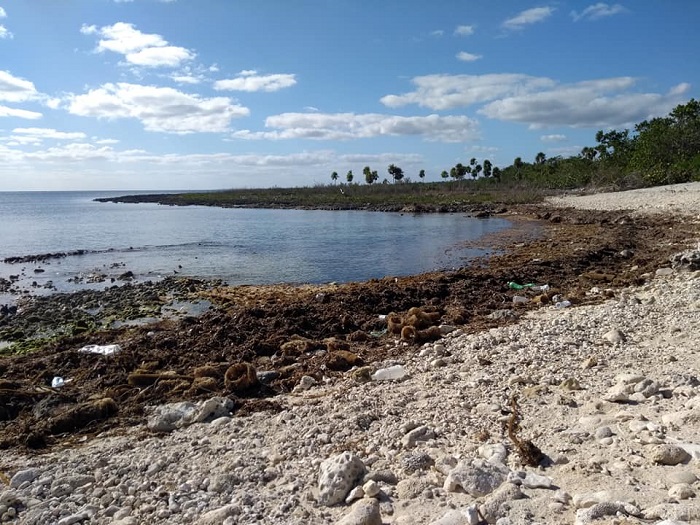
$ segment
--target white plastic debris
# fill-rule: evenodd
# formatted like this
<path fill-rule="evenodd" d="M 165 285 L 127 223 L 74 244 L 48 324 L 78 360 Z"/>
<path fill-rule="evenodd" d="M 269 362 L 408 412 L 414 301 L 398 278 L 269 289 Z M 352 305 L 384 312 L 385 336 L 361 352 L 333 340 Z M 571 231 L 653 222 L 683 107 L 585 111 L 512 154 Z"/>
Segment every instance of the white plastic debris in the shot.
<path fill-rule="evenodd" d="M 401 365 L 395 365 L 387 368 L 379 369 L 375 373 L 371 375 L 372 380 L 377 381 L 395 380 L 402 379 L 406 374 L 404 367 Z"/>
<path fill-rule="evenodd" d="M 52 379 L 51 386 L 53 388 L 60 388 L 64 386 L 65 382 L 63 378 L 58 376 L 57 376 Z"/>
<path fill-rule="evenodd" d="M 103 355 L 107 356 L 116 354 L 122 351 L 120 346 L 116 344 L 110 345 L 87 345 L 77 350 L 82 353 L 91 353 Z"/>

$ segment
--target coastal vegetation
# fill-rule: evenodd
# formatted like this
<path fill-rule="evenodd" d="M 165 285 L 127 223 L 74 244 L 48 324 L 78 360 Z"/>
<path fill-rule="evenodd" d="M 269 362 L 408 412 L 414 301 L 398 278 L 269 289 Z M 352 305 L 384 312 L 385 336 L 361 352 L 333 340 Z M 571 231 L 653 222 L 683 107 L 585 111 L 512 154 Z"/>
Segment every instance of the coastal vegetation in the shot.
<path fill-rule="evenodd" d="M 547 157 L 544 152 L 538 152 L 530 163 L 518 155 L 509 166 L 494 166 L 490 159 L 471 158 L 442 171 L 438 182 L 423 182 L 427 172 L 421 168 L 415 181 L 399 166 L 390 163 L 380 183 L 380 170 L 364 165 L 361 180 L 354 177 L 352 170 L 348 171 L 344 183 L 336 170 L 330 174 L 331 184 L 318 184 L 308 187 L 249 189 L 235 189 L 212 192 L 128 196 L 110 200 L 133 202 L 159 202 L 163 204 L 291 208 L 362 209 L 394 211 L 408 208 L 418 211 L 454 211 L 487 204 L 518 204 L 539 202 L 546 196 L 565 190 L 598 191 L 611 191 L 700 180 L 700 103 L 692 98 L 688 103 L 676 106 L 668 116 L 643 121 L 635 125 L 633 130 L 599 130 L 595 136 L 596 145 L 583 147 L 579 153 L 568 157 Z"/>

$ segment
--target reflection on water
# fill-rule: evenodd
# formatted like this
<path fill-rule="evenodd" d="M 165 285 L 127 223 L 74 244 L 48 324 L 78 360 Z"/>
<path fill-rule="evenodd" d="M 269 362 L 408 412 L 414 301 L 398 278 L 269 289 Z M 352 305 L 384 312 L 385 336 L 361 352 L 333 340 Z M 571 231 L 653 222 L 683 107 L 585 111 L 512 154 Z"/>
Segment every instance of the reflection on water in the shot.
<path fill-rule="evenodd" d="M 219 278 L 230 284 L 311 283 L 360 281 L 394 275 L 406 275 L 461 266 L 463 259 L 483 255 L 485 251 L 463 248 L 462 243 L 508 228 L 510 223 L 503 219 L 472 219 L 460 214 L 410 214 L 344 211 L 277 210 L 161 206 L 153 204 L 94 203 L 93 198 L 109 196 L 103 192 L 0 193 L 0 260 L 13 256 L 86 250 L 80 254 L 38 262 L 15 264 L 0 263 L 0 278 L 20 276 L 16 288 L 27 289 L 33 294 L 91 288 L 98 289 L 134 281 L 156 280 L 171 275 Z M 0 303 L 4 292 L 0 286 Z"/>

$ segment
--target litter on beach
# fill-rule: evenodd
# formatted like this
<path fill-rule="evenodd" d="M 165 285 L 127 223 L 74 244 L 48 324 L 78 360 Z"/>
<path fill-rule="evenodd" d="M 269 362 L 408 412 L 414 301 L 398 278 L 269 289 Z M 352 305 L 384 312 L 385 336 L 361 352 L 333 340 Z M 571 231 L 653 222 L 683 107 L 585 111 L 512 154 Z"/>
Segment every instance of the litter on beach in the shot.
<path fill-rule="evenodd" d="M 91 353 L 103 355 L 107 356 L 116 354 L 122 351 L 120 346 L 116 344 L 110 345 L 87 345 L 77 350 L 82 353 Z"/>

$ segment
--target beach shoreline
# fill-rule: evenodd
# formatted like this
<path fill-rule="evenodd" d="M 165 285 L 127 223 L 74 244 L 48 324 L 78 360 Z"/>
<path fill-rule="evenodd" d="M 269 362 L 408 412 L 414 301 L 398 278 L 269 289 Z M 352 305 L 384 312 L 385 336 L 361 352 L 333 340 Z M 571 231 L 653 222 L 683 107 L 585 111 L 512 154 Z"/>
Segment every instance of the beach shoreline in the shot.
<path fill-rule="evenodd" d="M 699 386 L 692 379 L 700 342 L 692 329 L 698 318 L 697 274 L 673 265 L 668 256 L 697 246 L 697 185 L 650 219 L 631 212 L 660 207 L 654 191 L 567 198 L 556 206 L 582 206 L 583 212 L 551 205 L 533 208 L 533 216 L 544 225 L 544 235 L 468 271 L 318 287 L 242 287 L 204 292 L 219 308 L 203 323 L 193 319 L 150 327 L 106 334 L 95 340 L 77 335 L 39 357 L 2 358 L 3 376 L 26 388 L 38 386 L 30 363 L 40 362 L 44 369 L 41 381 L 50 380 L 51 366 L 76 361 L 65 378 L 88 365 L 102 369 L 101 390 L 86 373 L 79 380 L 92 385 L 84 394 L 70 385 L 58 395 L 71 406 L 112 392 L 119 414 L 90 427 L 33 437 L 49 449 L 26 450 L 29 427 L 50 419 L 52 413 L 1 423 L 5 446 L 0 470 L 9 480 L 24 470 L 38 469 L 37 477 L 0 492 L 15 495 L 21 523 L 45 523 L 86 512 L 95 523 L 175 523 L 336 523 L 436 523 L 452 510 L 468 516 L 470 505 L 516 523 L 586 523 L 584 513 L 603 503 L 627 514 L 630 524 L 671 519 L 693 524 L 700 514 L 691 494 L 698 488 L 694 456 L 672 465 L 656 461 L 652 447 L 693 441 L 695 423 L 690 412 Z M 154 393 L 164 382 L 118 389 L 139 366 L 161 356 L 160 361 L 140 373 L 190 375 L 196 366 L 226 362 L 229 349 L 236 348 L 256 370 L 279 374 L 260 385 L 258 394 L 226 391 L 223 385 L 188 396 L 174 389 Z M 360 501 L 328 507 L 317 503 L 319 468 L 324 461 L 344 451 L 358 457 L 367 473 Z M 411 306 L 440 314 L 439 325 L 458 329 L 425 343 L 385 333 L 365 341 L 341 339 L 342 335 L 381 333 L 391 312 L 405 316 Z M 213 422 L 183 424 L 159 435 L 147 430 L 156 406 L 185 399 L 198 404 L 214 398 L 233 401 Z M 469 468 L 503 450 L 502 465 L 514 475 L 494 492 L 477 496 L 454 482 L 457 468 Z M 514 395 L 519 402 L 521 438 L 532 440 L 551 461 L 536 468 L 522 466 L 511 427 Z M 113 378 L 116 369 L 87 355 L 76 360 L 75 350 L 86 343 L 112 344 L 117 337 L 125 350 L 119 366 L 130 369 Z M 91 477 L 80 498 L 66 493 L 52 509 L 35 482 L 50 476 L 49 486 L 76 475 Z M 399 382 L 362 381 L 363 374 L 400 364 L 408 375 Z M 551 284 L 552 296 L 535 303 L 532 291 L 509 288 L 508 282 Z M 187 369 L 184 347 L 215 349 Z M 248 346 L 242 339 L 275 323 L 287 325 Z M 592 207 L 626 198 L 624 211 L 590 213 Z M 360 506 L 376 508 L 380 521 L 356 521 Z M 551 479 L 550 485 L 518 482 L 527 472 Z M 661 421 L 668 413 L 685 418 L 681 426 Z M 554 294 L 573 303 L 555 308 Z M 111 485 L 124 495 L 104 497 Z M 527 303 L 513 302 L 515 296 L 526 297 Z M 240 331 L 222 329 L 240 323 Z M 259 324 L 246 323 L 258 314 Z"/>

